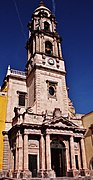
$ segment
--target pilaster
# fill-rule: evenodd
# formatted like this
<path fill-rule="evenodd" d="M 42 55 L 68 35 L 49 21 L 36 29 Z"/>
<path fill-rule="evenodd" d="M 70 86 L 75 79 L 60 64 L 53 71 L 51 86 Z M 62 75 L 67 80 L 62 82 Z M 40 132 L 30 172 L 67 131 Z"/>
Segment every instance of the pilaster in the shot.
<path fill-rule="evenodd" d="M 88 175 L 89 175 L 89 171 L 87 167 L 86 158 L 85 147 L 84 142 L 84 138 L 81 138 L 80 142 L 81 146 L 81 150 L 82 162 L 82 166 L 83 166 L 81 170 L 81 175 L 85 176 Z"/>
<path fill-rule="evenodd" d="M 70 169 L 70 162 L 69 149 L 69 144 L 67 142 L 66 151 L 66 155 L 67 167 L 67 173 Z"/>
<path fill-rule="evenodd" d="M 41 170 L 45 170 L 45 158 L 44 145 L 44 138 L 42 134 L 41 133 L 40 144 L 40 168 Z"/>
<path fill-rule="evenodd" d="M 55 177 L 55 173 L 54 170 L 51 169 L 51 154 L 50 141 L 50 135 L 48 134 L 46 134 L 46 169 L 44 173 L 44 177 L 46 178 L 51 177 Z"/>
<path fill-rule="evenodd" d="M 59 41 L 59 54 L 60 58 L 62 58 L 62 54 L 61 45 Z"/>
<path fill-rule="evenodd" d="M 40 169 L 38 175 L 38 176 L 43 178 L 44 177 L 45 165 L 45 149 L 44 142 L 44 138 L 43 134 L 41 134 L 40 143 Z"/>
<path fill-rule="evenodd" d="M 71 168 L 68 173 L 68 176 L 76 176 L 77 174 L 77 172 L 75 162 L 75 157 L 74 144 L 74 138 L 72 134 L 70 137 L 70 159 L 71 163 L 69 164 L 71 164 Z"/>
<path fill-rule="evenodd" d="M 18 170 L 21 171 L 23 170 L 23 143 L 22 134 L 19 133 L 19 137 L 18 142 L 19 140 L 18 147 Z"/>
<path fill-rule="evenodd" d="M 48 134 L 46 134 L 46 168 L 47 170 L 51 170 L 51 158 L 50 145 L 50 135 Z"/>
<path fill-rule="evenodd" d="M 23 144 L 23 171 L 21 175 L 22 178 L 31 178 L 32 176 L 32 175 L 28 168 L 28 134 L 24 133 Z"/>
<path fill-rule="evenodd" d="M 71 156 L 71 164 L 72 168 L 71 166 L 72 169 L 76 169 L 75 164 L 75 158 L 74 145 L 74 137 L 72 135 L 70 138 L 70 144 Z"/>
<path fill-rule="evenodd" d="M 28 169 L 28 135 L 26 134 L 24 134 L 23 148 L 24 149 L 23 154 L 23 167 L 24 171 L 27 171 Z"/>
<path fill-rule="evenodd" d="M 3 133 L 4 137 L 4 146 L 3 159 L 3 171 L 4 175 L 7 175 L 7 173 L 9 170 L 9 159 L 10 153 L 9 146 L 8 133 L 6 132 Z"/>

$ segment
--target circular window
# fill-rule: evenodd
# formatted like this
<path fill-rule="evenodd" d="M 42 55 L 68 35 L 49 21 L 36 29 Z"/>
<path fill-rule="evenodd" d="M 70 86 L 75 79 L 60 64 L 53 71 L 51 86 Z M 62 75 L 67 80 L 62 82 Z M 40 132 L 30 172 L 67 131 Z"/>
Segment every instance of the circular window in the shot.
<path fill-rule="evenodd" d="M 55 92 L 53 87 L 51 85 L 49 88 L 49 93 L 52 97 L 53 96 Z"/>

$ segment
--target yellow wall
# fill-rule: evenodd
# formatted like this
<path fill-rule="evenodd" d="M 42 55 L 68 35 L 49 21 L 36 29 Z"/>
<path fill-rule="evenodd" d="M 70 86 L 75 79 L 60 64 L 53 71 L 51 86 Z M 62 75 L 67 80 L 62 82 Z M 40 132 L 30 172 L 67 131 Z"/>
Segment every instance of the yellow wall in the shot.
<path fill-rule="evenodd" d="M 3 137 L 2 132 L 5 128 L 5 124 L 6 112 L 7 96 L 5 95 L 1 96 L 3 95 L 0 95 L 0 170 L 2 170 L 3 158 Z"/>
<path fill-rule="evenodd" d="M 90 124 L 93 124 L 93 112 L 92 112 L 88 114 L 86 114 L 83 118 L 83 124 L 86 129 L 85 140 L 85 142 L 86 156 L 88 168 L 90 168 L 90 160 L 92 159 L 93 155 L 93 149 L 92 138 L 92 134 L 90 129 L 88 128 L 92 125 Z"/>

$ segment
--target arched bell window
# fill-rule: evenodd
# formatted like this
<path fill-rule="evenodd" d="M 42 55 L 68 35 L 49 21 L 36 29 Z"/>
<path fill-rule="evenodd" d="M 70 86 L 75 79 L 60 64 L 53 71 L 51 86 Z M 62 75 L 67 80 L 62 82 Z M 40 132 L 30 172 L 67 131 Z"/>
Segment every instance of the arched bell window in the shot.
<path fill-rule="evenodd" d="M 53 54 L 52 43 L 50 41 L 46 41 L 45 44 L 45 53 L 49 55 L 52 55 Z"/>
<path fill-rule="evenodd" d="M 50 25 L 46 20 L 44 23 L 44 30 L 49 31 L 50 31 Z"/>

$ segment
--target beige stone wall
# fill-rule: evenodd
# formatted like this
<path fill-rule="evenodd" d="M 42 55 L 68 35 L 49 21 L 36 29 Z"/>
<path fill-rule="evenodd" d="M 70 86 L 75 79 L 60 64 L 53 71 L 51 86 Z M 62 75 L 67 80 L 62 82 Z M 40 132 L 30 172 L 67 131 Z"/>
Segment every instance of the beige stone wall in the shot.
<path fill-rule="evenodd" d="M 14 107 L 18 107 L 18 96 L 17 91 L 26 92 L 27 92 L 26 84 L 26 80 L 24 79 L 9 77 L 8 88 L 8 100 L 7 107 L 6 122 L 6 130 L 9 130 L 11 127 L 12 118 L 14 117 Z M 24 109 L 23 110 L 24 112 Z"/>
<path fill-rule="evenodd" d="M 90 168 L 90 162 L 93 157 L 93 149 L 92 138 L 91 134 L 92 136 L 91 131 L 89 128 L 91 125 L 92 123 L 93 125 L 93 112 L 90 113 L 84 116 L 82 120 L 83 120 L 83 124 L 86 129 L 85 139 L 85 143 L 86 155 L 88 168 Z"/>
<path fill-rule="evenodd" d="M 54 109 L 56 108 L 60 108 L 62 112 L 62 114 L 68 114 L 68 99 L 67 92 L 66 88 L 65 77 L 64 75 L 60 75 L 60 74 L 56 72 L 54 74 L 52 71 L 48 71 L 37 69 L 36 72 L 36 85 L 35 89 L 36 93 L 35 92 L 36 96 L 36 99 L 35 104 L 33 110 L 35 111 L 36 108 L 36 113 L 41 113 L 46 111 L 47 109 L 48 113 L 49 114 L 53 114 Z M 52 82 L 57 82 L 56 89 L 56 97 L 50 98 L 48 94 L 48 86 L 47 81 Z M 30 96 L 31 91 L 29 89 L 29 98 Z"/>
<path fill-rule="evenodd" d="M 32 107 L 34 105 L 35 97 L 35 75 L 33 72 L 32 75 L 28 77 L 27 85 L 28 89 L 28 94 L 29 96 L 27 105 L 28 107 Z"/>

